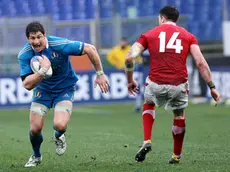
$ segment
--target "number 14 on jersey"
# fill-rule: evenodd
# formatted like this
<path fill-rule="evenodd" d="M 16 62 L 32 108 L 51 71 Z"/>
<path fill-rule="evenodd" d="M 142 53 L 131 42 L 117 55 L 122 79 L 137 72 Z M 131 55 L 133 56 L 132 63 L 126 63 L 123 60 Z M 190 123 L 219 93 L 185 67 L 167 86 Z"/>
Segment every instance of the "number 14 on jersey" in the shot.
<path fill-rule="evenodd" d="M 175 32 L 173 33 L 166 46 L 166 32 L 160 32 L 159 36 L 157 37 L 160 39 L 160 43 L 159 52 L 165 52 L 166 49 L 175 49 L 175 53 L 176 53 L 180 54 L 183 49 L 183 46 L 181 44 L 181 39 L 177 39 L 177 38 L 180 33 L 179 32 Z"/>

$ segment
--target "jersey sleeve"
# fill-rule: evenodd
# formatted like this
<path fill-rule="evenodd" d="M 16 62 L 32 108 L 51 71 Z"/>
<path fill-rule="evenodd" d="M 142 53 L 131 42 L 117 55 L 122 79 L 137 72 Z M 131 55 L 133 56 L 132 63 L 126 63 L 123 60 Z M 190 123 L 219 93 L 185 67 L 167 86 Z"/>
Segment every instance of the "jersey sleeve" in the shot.
<path fill-rule="evenodd" d="M 79 41 L 72 41 L 68 40 L 67 39 L 66 44 L 63 49 L 63 54 L 66 55 L 82 55 L 82 54 L 84 47 L 84 43 Z"/>
<path fill-rule="evenodd" d="M 18 57 L 19 62 L 20 66 L 20 76 L 25 76 L 29 74 L 32 74 L 33 72 L 30 66 L 30 58 L 25 58 L 25 55 L 22 55 Z"/>
<path fill-rule="evenodd" d="M 145 51 L 148 47 L 146 34 L 141 34 L 141 35 L 137 41 L 136 42 L 140 43 L 143 47 Z"/>
<path fill-rule="evenodd" d="M 52 36 L 48 36 L 47 39 L 48 37 L 48 42 L 51 47 L 56 51 L 64 55 L 81 55 L 83 51 L 84 47 L 84 43 L 79 41 L 72 41 L 65 38 Z"/>
<path fill-rule="evenodd" d="M 198 45 L 198 41 L 196 37 L 192 34 L 190 32 L 190 46 L 194 44 Z"/>

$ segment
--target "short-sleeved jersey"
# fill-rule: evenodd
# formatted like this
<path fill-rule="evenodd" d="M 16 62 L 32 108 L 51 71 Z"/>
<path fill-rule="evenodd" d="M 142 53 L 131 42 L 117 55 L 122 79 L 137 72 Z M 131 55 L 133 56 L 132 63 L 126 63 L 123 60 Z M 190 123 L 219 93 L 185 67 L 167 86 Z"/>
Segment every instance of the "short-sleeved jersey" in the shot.
<path fill-rule="evenodd" d="M 148 31 L 140 36 L 140 38 L 136 41 L 144 47 L 144 49 L 148 49 L 150 54 L 150 64 L 149 79 L 158 84 L 163 84 L 178 85 L 187 81 L 188 76 L 187 71 L 186 64 L 186 60 L 192 44 L 198 44 L 196 37 L 187 31 L 183 28 L 172 24 L 163 24 L 153 29 Z"/>
<path fill-rule="evenodd" d="M 18 57 L 20 65 L 20 76 L 25 76 L 33 73 L 33 72 L 30 66 L 30 61 L 33 56 L 37 55 L 42 56 L 40 55 L 44 55 L 51 61 L 51 65 L 53 72 L 53 73 L 51 77 L 47 79 L 43 79 L 37 86 L 38 89 L 44 90 L 48 92 L 57 93 L 68 87 L 74 86 L 78 79 L 71 65 L 69 55 L 81 55 L 84 47 L 84 43 L 83 42 L 75 41 L 71 41 L 67 39 L 58 37 L 51 36 L 47 36 L 46 38 L 47 40 L 47 44 L 45 49 L 41 52 L 35 52 L 32 47 L 30 43 L 27 43 L 18 54 Z"/>

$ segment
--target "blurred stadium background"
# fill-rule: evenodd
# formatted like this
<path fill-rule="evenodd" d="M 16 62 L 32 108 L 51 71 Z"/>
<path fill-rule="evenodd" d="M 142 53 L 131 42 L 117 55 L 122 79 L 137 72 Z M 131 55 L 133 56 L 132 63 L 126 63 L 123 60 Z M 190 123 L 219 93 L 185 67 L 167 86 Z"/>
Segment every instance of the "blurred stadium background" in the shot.
<path fill-rule="evenodd" d="M 77 85 L 75 104 L 86 104 L 97 103 L 93 106 L 77 107 L 74 111 L 73 119 L 68 128 L 71 134 L 67 135 L 71 144 L 66 159 L 62 161 L 54 156 L 52 144 L 44 143 L 45 160 L 43 172 L 52 168 L 58 171 L 72 171 L 72 169 L 83 171 L 137 171 L 175 171 L 224 171 L 229 169 L 228 143 L 229 133 L 226 127 L 229 120 L 229 110 L 222 105 L 218 110 L 206 104 L 197 106 L 191 105 L 188 109 L 190 129 L 188 138 L 185 143 L 185 155 L 187 159 L 184 166 L 171 168 L 164 165 L 167 160 L 155 157 L 169 158 L 171 149 L 170 132 L 171 121 L 165 119 L 164 113 L 171 113 L 159 110 L 159 120 L 160 124 L 156 124 L 156 130 L 164 132 L 153 135 L 157 138 L 155 156 L 152 155 L 146 165 L 141 166 L 133 164 L 133 157 L 142 138 L 140 116 L 134 114 L 134 97 L 129 96 L 126 89 L 126 80 L 124 72 L 115 69 L 106 61 L 106 56 L 113 46 L 119 43 L 121 37 L 127 37 L 130 44 L 134 43 L 140 34 L 157 25 L 157 17 L 159 9 L 166 5 L 173 5 L 177 7 L 181 14 L 179 25 L 183 26 L 195 35 L 198 39 L 202 50 L 213 72 L 214 81 L 222 96 L 223 104 L 229 105 L 230 91 L 230 25 L 228 19 L 230 19 L 230 0 L 94 0 L 0 0 L 0 109 L 10 109 L 0 111 L 1 134 L 3 139 L 0 144 L 4 154 L 0 158 L 3 163 L 0 167 L 0 171 L 24 171 L 21 167 L 28 158 L 30 151 L 30 147 L 27 135 L 29 125 L 27 120 L 28 116 L 28 110 L 20 111 L 10 108 L 15 107 L 28 107 L 32 97 L 32 93 L 25 90 L 19 77 L 19 66 L 16 55 L 26 42 L 25 27 L 29 22 L 36 20 L 44 24 L 47 34 L 63 37 L 73 40 L 78 40 L 93 44 L 97 47 L 103 63 L 105 71 L 110 81 L 111 87 L 110 93 L 106 95 L 101 95 L 98 89 L 93 89 L 93 78 L 95 77 L 92 67 L 86 57 L 71 57 L 72 64 L 80 79 Z M 188 57 L 188 66 L 190 85 L 190 99 L 193 104 L 209 102 L 210 96 L 193 63 L 191 57 Z M 49 115 L 48 120 L 49 127 L 44 128 L 44 133 L 51 136 L 52 127 L 52 116 Z M 144 72 L 136 72 L 136 77 L 146 76 L 148 67 L 146 62 Z M 118 102 L 118 104 L 103 106 L 108 102 Z M 129 149 L 124 149 L 123 144 L 129 143 Z M 142 55 L 148 60 L 148 50 Z M 73 165 L 78 157 L 76 167 Z M 207 134 L 216 131 L 215 135 Z M 220 139 L 218 135 L 226 136 Z M 205 132 L 200 132 L 201 127 Z M 11 146 L 14 141 L 16 146 Z M 216 159 L 222 163 L 216 163 Z M 154 165 L 150 162 L 158 162 Z M 124 105 L 127 101 L 131 103 Z M 126 121 L 131 121 L 127 125 Z M 92 120 L 90 123 L 87 118 Z M 59 166 L 64 167 L 60 170 Z M 197 121 L 206 121 L 201 123 Z M 168 125 L 168 128 L 162 127 Z"/>

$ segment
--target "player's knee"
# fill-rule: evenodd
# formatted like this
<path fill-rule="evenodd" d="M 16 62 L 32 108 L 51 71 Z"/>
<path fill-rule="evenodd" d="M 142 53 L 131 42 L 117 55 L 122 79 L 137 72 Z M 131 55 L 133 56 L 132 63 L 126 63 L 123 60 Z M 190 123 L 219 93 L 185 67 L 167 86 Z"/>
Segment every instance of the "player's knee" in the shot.
<path fill-rule="evenodd" d="M 56 111 L 54 112 L 61 112 L 68 113 L 70 116 L 72 113 L 72 102 L 67 102 L 69 103 L 59 103 L 56 105 L 54 110 Z"/>
<path fill-rule="evenodd" d="M 40 134 L 42 129 L 42 125 L 36 124 L 32 125 L 31 124 L 30 131 L 33 136 L 34 135 L 39 135 Z"/>
<path fill-rule="evenodd" d="M 175 109 L 177 110 L 173 110 L 174 118 L 177 119 L 184 119 L 185 118 L 184 115 L 184 109 Z"/>
<path fill-rule="evenodd" d="M 32 103 L 30 109 L 31 112 L 42 116 L 46 116 L 48 112 L 48 108 L 45 106 L 39 103 L 33 102 Z"/>
<path fill-rule="evenodd" d="M 66 124 L 65 124 L 61 121 L 56 121 L 55 123 L 54 121 L 54 126 L 55 130 L 62 131 L 66 129 Z"/>
<path fill-rule="evenodd" d="M 32 120 L 30 123 L 30 129 L 31 133 L 35 134 L 39 134 L 41 131 L 43 127 L 43 122 L 38 120 Z"/>

